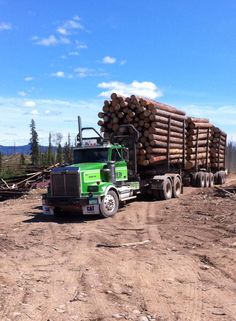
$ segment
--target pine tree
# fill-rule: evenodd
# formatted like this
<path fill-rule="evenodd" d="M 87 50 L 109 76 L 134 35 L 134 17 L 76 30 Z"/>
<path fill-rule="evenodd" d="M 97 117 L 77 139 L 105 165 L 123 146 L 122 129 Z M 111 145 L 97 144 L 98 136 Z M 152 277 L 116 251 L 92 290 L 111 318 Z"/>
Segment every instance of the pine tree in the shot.
<path fill-rule="evenodd" d="M 23 166 L 25 165 L 25 155 L 22 153 L 20 156 L 20 165 Z"/>
<path fill-rule="evenodd" d="M 52 165 L 54 162 L 54 156 L 52 148 L 52 136 L 50 131 L 49 136 L 49 141 L 47 155 L 47 163 L 48 165 Z"/>
<path fill-rule="evenodd" d="M 30 124 L 31 134 L 30 142 L 31 148 L 31 159 L 32 165 L 36 165 L 35 166 L 39 165 L 39 150 L 38 135 L 36 129 L 35 121 L 32 119 Z"/>
<path fill-rule="evenodd" d="M 58 163 L 62 163 L 63 161 L 63 150 L 60 142 L 57 147 L 57 151 L 56 162 Z"/>
<path fill-rule="evenodd" d="M 63 149 L 64 159 L 65 163 L 70 163 L 68 164 L 72 163 L 72 148 L 71 143 L 70 134 L 68 134 L 68 140 L 65 144 Z"/>

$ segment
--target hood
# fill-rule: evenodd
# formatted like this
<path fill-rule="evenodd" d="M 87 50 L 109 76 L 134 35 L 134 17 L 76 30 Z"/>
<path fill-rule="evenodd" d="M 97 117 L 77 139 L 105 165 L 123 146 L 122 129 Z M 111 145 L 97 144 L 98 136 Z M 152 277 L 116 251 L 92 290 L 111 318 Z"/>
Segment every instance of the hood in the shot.
<path fill-rule="evenodd" d="M 71 166 L 78 168 L 81 172 L 89 170 L 100 170 L 107 164 L 105 163 L 77 163 L 79 164 L 75 164 Z"/>

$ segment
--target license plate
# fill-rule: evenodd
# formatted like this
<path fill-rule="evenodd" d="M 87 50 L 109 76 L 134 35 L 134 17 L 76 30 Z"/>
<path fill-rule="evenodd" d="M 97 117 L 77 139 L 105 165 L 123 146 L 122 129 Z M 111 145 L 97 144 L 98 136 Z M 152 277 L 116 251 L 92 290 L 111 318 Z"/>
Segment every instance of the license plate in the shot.
<path fill-rule="evenodd" d="M 83 214 L 89 215 L 90 214 L 98 214 L 100 213 L 99 209 L 99 205 L 85 205 L 87 206 L 83 206 Z"/>

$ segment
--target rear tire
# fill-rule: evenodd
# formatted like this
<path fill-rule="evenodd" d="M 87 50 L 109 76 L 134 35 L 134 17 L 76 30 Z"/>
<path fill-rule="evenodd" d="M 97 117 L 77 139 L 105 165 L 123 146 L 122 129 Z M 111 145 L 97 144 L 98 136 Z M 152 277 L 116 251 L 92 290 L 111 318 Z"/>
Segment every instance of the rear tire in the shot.
<path fill-rule="evenodd" d="M 205 186 L 205 173 L 203 172 L 198 172 L 196 178 L 196 186 L 202 188 Z"/>
<path fill-rule="evenodd" d="M 205 173 L 205 187 L 208 188 L 210 184 L 210 175 L 207 171 L 207 173 Z"/>
<path fill-rule="evenodd" d="M 172 198 L 172 183 L 170 179 L 168 178 L 163 181 L 163 189 L 161 190 L 159 190 L 160 195 L 160 199 L 163 200 L 167 200 Z"/>
<path fill-rule="evenodd" d="M 191 173 L 191 186 L 196 187 L 197 187 L 197 173 Z"/>
<path fill-rule="evenodd" d="M 209 173 L 209 187 L 214 187 L 214 174 L 213 173 Z"/>
<path fill-rule="evenodd" d="M 214 173 L 214 184 L 217 185 L 219 184 L 219 172 L 215 172 L 217 173 Z"/>
<path fill-rule="evenodd" d="M 175 198 L 179 198 L 181 193 L 182 187 L 182 183 L 180 178 L 179 177 L 175 177 L 174 181 L 173 182 L 172 193 L 172 197 Z"/>
<path fill-rule="evenodd" d="M 218 174 L 218 183 L 219 185 L 223 185 L 225 182 L 225 172 L 224 171 L 220 171 Z"/>
<path fill-rule="evenodd" d="M 102 216 L 106 218 L 109 217 L 114 216 L 117 212 L 119 208 L 119 200 L 117 195 L 115 191 L 111 190 L 103 197 L 101 204 L 100 205 L 100 211 Z"/>

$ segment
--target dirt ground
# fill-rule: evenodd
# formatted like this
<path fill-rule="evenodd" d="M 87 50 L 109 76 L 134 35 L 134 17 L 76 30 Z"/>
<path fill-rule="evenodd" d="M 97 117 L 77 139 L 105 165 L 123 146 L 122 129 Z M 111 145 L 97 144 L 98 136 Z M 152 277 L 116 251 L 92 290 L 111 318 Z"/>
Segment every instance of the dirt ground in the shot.
<path fill-rule="evenodd" d="M 58 219 L 42 216 L 41 211 L 41 199 L 40 192 L 34 192 L 29 196 L 19 199 L 0 202 L 0 321 L 26 321 L 30 320 L 45 321 L 110 321 L 114 320 L 155 321 L 227 321 L 236 320 L 236 198 L 221 197 L 216 190 L 186 188 L 180 199 L 159 202 L 149 201 L 136 201 L 121 209 L 115 217 L 107 219 L 100 219 L 96 217 L 81 217 L 72 215 Z M 231 177 L 227 184 L 236 186 L 236 177 Z M 114 247 L 125 243 L 128 246 Z"/>

